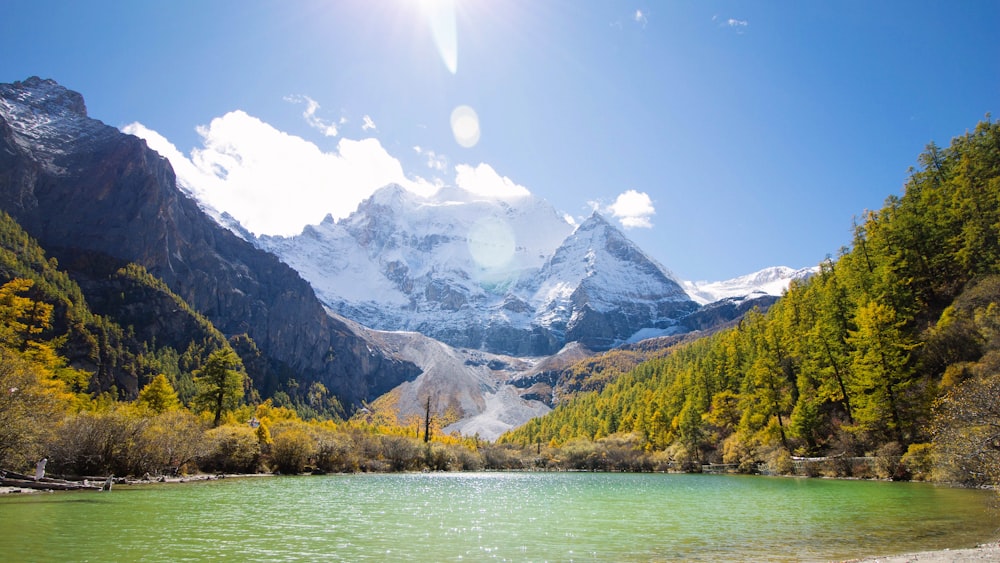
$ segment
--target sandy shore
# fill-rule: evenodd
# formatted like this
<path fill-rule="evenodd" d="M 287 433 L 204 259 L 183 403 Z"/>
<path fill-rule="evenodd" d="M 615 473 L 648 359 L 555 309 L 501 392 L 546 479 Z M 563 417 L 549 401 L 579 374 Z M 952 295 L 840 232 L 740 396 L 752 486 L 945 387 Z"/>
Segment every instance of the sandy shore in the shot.
<path fill-rule="evenodd" d="M 1000 561 L 1000 542 L 993 542 L 968 549 L 943 550 L 911 553 L 907 554 L 851 560 L 852 563 L 911 563 L 915 562 L 928 563 L 956 563 L 990 561 Z"/>

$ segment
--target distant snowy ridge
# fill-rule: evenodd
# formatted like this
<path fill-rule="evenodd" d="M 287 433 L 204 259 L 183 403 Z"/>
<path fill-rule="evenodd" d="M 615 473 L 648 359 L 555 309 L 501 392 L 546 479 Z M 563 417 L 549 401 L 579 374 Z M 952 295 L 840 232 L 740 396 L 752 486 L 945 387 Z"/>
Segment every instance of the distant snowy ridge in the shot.
<path fill-rule="evenodd" d="M 784 266 L 777 266 L 764 269 L 757 272 L 724 281 L 709 282 L 705 281 L 694 282 L 690 281 L 682 282 L 684 289 L 693 300 L 703 305 L 730 298 L 737 298 L 760 294 L 776 296 L 781 296 L 788 287 L 792 280 L 803 280 L 818 272 L 818 267 L 812 267 L 796 269 Z"/>

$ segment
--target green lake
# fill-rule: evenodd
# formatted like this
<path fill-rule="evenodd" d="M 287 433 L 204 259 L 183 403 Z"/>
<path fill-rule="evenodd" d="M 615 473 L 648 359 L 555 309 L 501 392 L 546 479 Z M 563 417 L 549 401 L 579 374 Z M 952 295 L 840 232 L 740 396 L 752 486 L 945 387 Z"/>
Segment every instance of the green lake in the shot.
<path fill-rule="evenodd" d="M 430 473 L 237 478 L 181 484 L 117 486 L 111 493 L 92 492 L 17 494 L 0 496 L 0 553 L 5 561 L 576 561 L 827 561 L 921 550 L 967 547 L 997 538 L 1000 516 L 991 507 L 995 493 L 910 483 L 709 475 L 575 473 Z"/>

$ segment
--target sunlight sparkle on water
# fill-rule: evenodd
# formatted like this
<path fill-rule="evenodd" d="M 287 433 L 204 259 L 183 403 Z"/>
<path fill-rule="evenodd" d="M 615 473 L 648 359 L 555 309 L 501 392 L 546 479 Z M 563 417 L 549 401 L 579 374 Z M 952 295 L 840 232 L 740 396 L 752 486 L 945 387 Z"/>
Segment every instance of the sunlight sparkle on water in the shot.
<path fill-rule="evenodd" d="M 936 487 L 924 484 L 674 474 L 520 473 L 363 474 L 207 481 L 180 486 L 169 484 L 129 487 L 114 494 L 0 495 L 0 506 L 0 553 L 15 561 L 185 561 L 210 559 L 240 561 L 453 561 L 457 560 L 744 561 L 832 561 L 871 555 L 971 546 L 994 537 L 1000 520 L 985 507 L 993 492 Z M 114 542 L 107 541 L 109 528 L 117 531 Z"/>

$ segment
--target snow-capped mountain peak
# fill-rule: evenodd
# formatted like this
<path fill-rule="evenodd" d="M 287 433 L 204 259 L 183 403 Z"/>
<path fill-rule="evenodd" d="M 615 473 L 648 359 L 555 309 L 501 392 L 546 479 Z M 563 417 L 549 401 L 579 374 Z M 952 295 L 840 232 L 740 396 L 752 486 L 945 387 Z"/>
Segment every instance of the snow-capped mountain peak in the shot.
<path fill-rule="evenodd" d="M 420 196 L 395 185 L 379 189 L 346 218 L 307 227 L 296 237 L 258 237 L 257 244 L 281 257 L 313 285 L 318 295 L 333 311 L 377 329 L 418 331 L 453 345 L 520 355 L 544 355 L 560 349 L 567 341 L 583 339 L 595 348 L 606 348 L 625 341 L 642 328 L 670 329 L 681 316 L 697 308 L 670 273 L 636 246 L 597 212 L 575 228 L 547 203 L 530 195 L 513 199 L 488 198 L 456 188 L 440 190 L 432 196 Z"/>
<path fill-rule="evenodd" d="M 728 298 L 742 297 L 754 294 L 763 294 L 775 296 L 780 296 L 788 287 L 791 281 L 805 279 L 818 272 L 818 267 L 812 267 L 796 269 L 785 266 L 769 267 L 750 274 L 728 280 L 712 282 L 703 281 L 693 282 L 689 281 L 683 282 L 683 286 L 692 299 L 703 305 Z"/>
<path fill-rule="evenodd" d="M 791 279 L 809 276 L 814 269 L 771 268 L 725 282 L 683 282 L 638 247 L 597 211 L 575 228 L 543 200 L 530 196 L 509 200 L 487 197 L 458 188 L 445 188 L 430 196 L 419 195 L 396 184 L 377 190 L 350 215 L 337 221 L 330 217 L 292 237 L 258 237 L 255 244 L 278 255 L 311 283 L 319 297 L 332 311 L 378 330 L 419 332 L 454 346 L 522 356 L 552 354 L 568 342 L 580 342 L 594 349 L 604 349 L 643 337 L 679 333 L 692 329 L 682 320 L 703 305 L 728 298 L 782 294 Z"/>
<path fill-rule="evenodd" d="M 74 149 L 101 138 L 105 138 L 118 134 L 116 130 L 88 117 L 83 97 L 79 93 L 69 90 L 52 80 L 33 77 L 11 84 L 0 84 L 0 112 L 15 133 L 14 140 L 20 147 L 32 155 L 49 171 L 58 175 L 65 174 L 63 157 Z"/>

